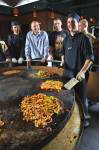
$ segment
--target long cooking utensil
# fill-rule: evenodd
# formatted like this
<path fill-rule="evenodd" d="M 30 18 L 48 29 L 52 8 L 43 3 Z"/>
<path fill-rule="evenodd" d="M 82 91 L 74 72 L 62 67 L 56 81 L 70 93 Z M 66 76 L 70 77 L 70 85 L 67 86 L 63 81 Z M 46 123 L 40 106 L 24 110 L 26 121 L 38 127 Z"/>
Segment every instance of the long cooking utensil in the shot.
<path fill-rule="evenodd" d="M 37 59 L 36 61 L 36 59 L 32 59 L 31 62 L 41 62 L 41 59 Z M 61 61 L 57 60 L 47 60 L 47 62 L 60 62 L 61 64 Z M 27 62 L 27 60 L 24 60 L 24 62 Z"/>
<path fill-rule="evenodd" d="M 37 61 L 35 58 L 34 60 L 30 60 L 32 61 L 30 62 L 26 60 L 23 61 L 26 62 L 27 62 L 27 69 L 28 71 L 32 71 L 33 73 L 33 70 L 31 66 L 31 62 L 41 62 L 41 59 L 37 59 Z M 48 66 L 52 67 L 52 62 L 56 62 L 56 63 L 60 62 L 61 64 L 61 61 L 57 60 L 47 60 L 48 64 Z M 50 63 L 50 64 L 49 65 L 49 63 Z"/>
<path fill-rule="evenodd" d="M 75 78 L 73 78 L 69 80 L 64 86 L 66 89 L 70 90 L 79 82 L 81 82 Z"/>

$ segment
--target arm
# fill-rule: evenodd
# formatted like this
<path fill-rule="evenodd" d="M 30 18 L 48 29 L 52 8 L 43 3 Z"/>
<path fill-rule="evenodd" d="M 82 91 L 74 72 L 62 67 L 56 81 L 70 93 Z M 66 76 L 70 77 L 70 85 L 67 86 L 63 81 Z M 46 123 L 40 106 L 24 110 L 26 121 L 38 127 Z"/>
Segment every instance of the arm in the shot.
<path fill-rule="evenodd" d="M 55 59 L 53 57 L 53 49 L 54 51 L 53 47 L 54 47 L 55 36 L 54 32 L 52 32 L 49 37 L 49 56 L 50 60 L 51 60 Z"/>
<path fill-rule="evenodd" d="M 61 61 L 60 66 L 64 66 L 64 55 L 61 56 Z"/>
<path fill-rule="evenodd" d="M 64 46 L 65 44 L 65 38 L 64 38 L 62 46 L 61 57 L 61 61 L 62 61 L 60 65 L 61 66 L 65 65 L 64 64 L 64 60 L 65 50 Z"/>
<path fill-rule="evenodd" d="M 12 39 L 11 37 L 13 36 L 9 35 L 8 35 L 8 42 L 7 40 L 8 45 L 7 56 L 7 57 L 11 58 L 11 51 Z"/>
<path fill-rule="evenodd" d="M 53 56 L 52 52 L 53 50 L 51 49 L 53 49 L 50 45 L 49 50 L 48 58 L 47 59 L 49 60 L 53 60 Z"/>
<path fill-rule="evenodd" d="M 90 67 L 93 63 L 90 59 L 87 59 L 84 64 L 79 73 L 77 74 L 76 78 L 80 81 L 85 78 L 85 74 L 86 72 Z"/>
<path fill-rule="evenodd" d="M 91 44 L 88 38 L 86 37 L 84 41 L 83 48 L 84 48 L 83 52 L 85 59 L 86 59 L 84 64 L 80 70 L 76 77 L 78 80 L 83 80 L 81 79 L 85 78 L 85 74 L 86 72 L 93 63 L 94 60 L 93 51 Z"/>
<path fill-rule="evenodd" d="M 81 72 L 86 73 L 86 72 L 90 67 L 93 63 L 90 59 L 87 59 L 84 64 L 80 71 Z"/>
<path fill-rule="evenodd" d="M 31 60 L 31 54 L 30 45 L 29 47 L 30 43 L 28 33 L 26 37 L 25 48 L 25 55 L 27 60 Z"/>
<path fill-rule="evenodd" d="M 47 59 L 49 52 L 49 41 L 48 36 L 46 32 L 44 32 L 45 35 L 43 47 L 44 49 L 44 54 L 43 59 Z"/>
<path fill-rule="evenodd" d="M 25 56 L 25 40 L 23 36 L 22 35 L 21 43 L 21 47 L 20 58 L 23 58 L 24 60 Z"/>

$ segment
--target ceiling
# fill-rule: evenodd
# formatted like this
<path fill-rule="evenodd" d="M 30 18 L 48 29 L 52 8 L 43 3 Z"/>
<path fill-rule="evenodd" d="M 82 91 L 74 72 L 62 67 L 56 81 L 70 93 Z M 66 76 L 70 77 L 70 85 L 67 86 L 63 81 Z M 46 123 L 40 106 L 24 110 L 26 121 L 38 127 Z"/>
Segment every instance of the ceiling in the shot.
<path fill-rule="evenodd" d="M 5 2 L 9 5 L 13 7 L 14 7 L 19 3 L 23 3 L 24 1 L 25 4 L 35 2 L 40 0 L 2 0 Z"/>
<path fill-rule="evenodd" d="M 13 7 L 21 0 L 2 0 L 5 2 L 9 5 Z"/>
<path fill-rule="evenodd" d="M 37 1 L 41 2 L 39 3 L 45 3 L 54 4 L 58 5 L 56 4 L 62 3 L 66 4 L 66 3 L 70 2 L 74 5 L 75 4 L 76 5 L 80 4 L 78 5 L 86 4 L 95 3 L 99 3 L 99 0 L 0 0 L 1 1 L 5 2 L 6 3 L 10 6 L 15 7 L 18 3 L 22 4 L 21 3 L 25 2 L 25 5 L 27 1 L 27 4 L 36 2 Z"/>
<path fill-rule="evenodd" d="M 81 13 L 81 14 L 85 14 L 83 13 L 86 12 L 90 14 L 88 15 L 99 15 L 99 13 L 97 13 L 99 10 L 99 0 L 0 0 L 0 5 L 2 3 L 1 2 L 5 4 L 3 5 L 5 6 L 1 5 L 0 6 L 0 14 L 11 15 L 12 13 L 13 6 L 14 7 L 18 7 L 18 8 L 22 15 L 23 14 L 28 13 L 32 11 L 35 6 L 35 9 L 40 10 L 48 9 L 48 10 L 50 9 L 51 11 L 52 8 L 56 11 L 65 15 L 66 15 L 69 10 L 75 10 Z"/>

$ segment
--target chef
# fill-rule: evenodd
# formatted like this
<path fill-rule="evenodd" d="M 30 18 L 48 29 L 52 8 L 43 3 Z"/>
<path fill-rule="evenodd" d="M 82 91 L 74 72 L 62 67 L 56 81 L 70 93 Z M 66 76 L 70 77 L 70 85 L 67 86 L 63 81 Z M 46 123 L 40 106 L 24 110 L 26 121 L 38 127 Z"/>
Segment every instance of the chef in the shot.
<path fill-rule="evenodd" d="M 93 62 L 93 58 L 94 59 L 92 47 L 90 43 L 89 39 L 84 33 L 78 32 L 78 23 L 80 18 L 79 15 L 74 12 L 72 13 L 70 13 L 67 18 L 67 23 L 68 35 L 64 40 L 63 44 L 64 60 L 64 74 L 65 78 L 70 79 L 74 77 L 75 77 L 80 81 L 75 88 L 75 91 L 77 95 L 78 95 L 81 100 L 83 106 L 84 112 L 84 117 L 85 119 L 84 126 L 87 127 L 89 126 L 89 120 L 88 120 L 90 117 L 88 113 L 88 109 L 87 94 L 87 80 L 86 73 Z"/>

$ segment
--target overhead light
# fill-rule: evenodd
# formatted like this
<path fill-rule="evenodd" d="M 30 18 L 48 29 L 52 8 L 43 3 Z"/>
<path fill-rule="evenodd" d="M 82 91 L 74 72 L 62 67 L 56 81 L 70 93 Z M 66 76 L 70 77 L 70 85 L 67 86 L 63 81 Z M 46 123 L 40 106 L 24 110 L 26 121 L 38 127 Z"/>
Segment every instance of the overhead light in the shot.
<path fill-rule="evenodd" d="M 37 14 L 36 9 L 35 11 L 34 9 L 32 14 L 35 19 L 37 16 Z"/>
<path fill-rule="evenodd" d="M 96 17 L 92 17 L 91 19 L 90 17 L 90 22 L 94 24 L 98 21 L 97 20 Z"/>
<path fill-rule="evenodd" d="M 34 6 L 32 14 L 32 15 L 35 19 L 37 16 L 37 12 L 35 6 Z"/>
<path fill-rule="evenodd" d="M 16 5 L 17 7 L 20 6 L 25 5 L 31 3 L 36 2 L 41 0 L 22 0 Z"/>
<path fill-rule="evenodd" d="M 0 1 L 0 5 L 5 6 L 11 7 L 9 6 L 11 5 L 9 5 L 3 1 L 1 0 Z"/>
<path fill-rule="evenodd" d="M 16 8 L 13 8 L 13 16 L 17 16 L 15 17 L 19 16 L 19 12 L 18 8 L 14 7 Z"/>
<path fill-rule="evenodd" d="M 55 17 L 55 13 L 52 7 L 51 14 L 50 15 L 51 19 L 54 19 Z"/>

